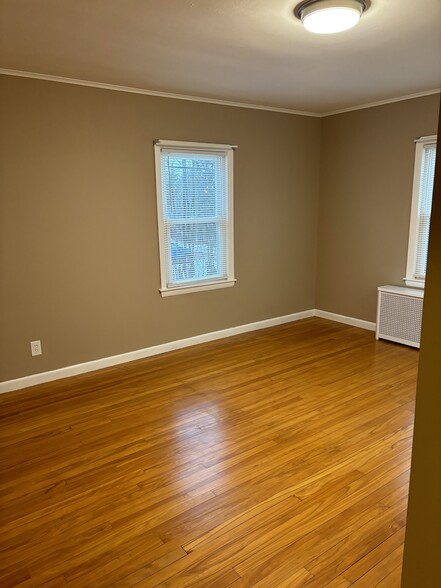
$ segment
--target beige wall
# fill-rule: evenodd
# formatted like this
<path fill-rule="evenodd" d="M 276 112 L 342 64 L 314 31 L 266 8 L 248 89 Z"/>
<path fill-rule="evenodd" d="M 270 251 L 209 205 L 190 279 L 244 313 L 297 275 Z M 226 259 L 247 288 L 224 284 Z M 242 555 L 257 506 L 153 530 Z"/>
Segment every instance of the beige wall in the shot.
<path fill-rule="evenodd" d="M 402 588 L 433 588 L 441 585 L 441 569 L 439 558 L 441 551 L 441 373 L 440 365 L 441 343 L 441 157 L 437 157 L 428 262 L 428 267 L 423 316 L 422 336 L 418 378 L 415 427 L 410 488 L 403 569 Z M 441 120 L 437 134 L 441 135 Z"/>
<path fill-rule="evenodd" d="M 313 308 L 375 321 L 376 286 L 386 283 L 401 284 L 405 273 L 415 137 L 435 133 L 440 96 L 429 96 L 319 119 L 278 113 L 138 95 L 0 75 L 2 95 L 1 172 L 1 353 L 1 381 L 118 354 L 186 337 Z M 235 155 L 235 253 L 237 284 L 234 288 L 165 298 L 160 296 L 153 148 L 155 138 L 233 143 L 240 145 Z M 42 340 L 43 356 L 30 357 L 29 341 Z"/>
<path fill-rule="evenodd" d="M 316 243 L 319 161 L 320 119 L 285 114 L 168 99 L 0 75 L 2 90 L 1 153 L 2 201 L 1 333 L 2 381 L 125 352 L 220 329 L 313 308 L 315 303 Z M 153 144 L 155 138 L 230 143 L 240 146 L 235 155 L 235 232 L 237 285 L 233 288 L 164 298 L 160 296 Z M 28 342 L 41 339 L 44 355 L 32 359 Z"/>
<path fill-rule="evenodd" d="M 385 284 L 404 285 L 402 279 L 405 275 L 415 148 L 413 142 L 418 136 L 436 134 L 439 104 L 439 94 L 323 118 L 322 133 L 318 271 L 317 278 L 317 308 L 370 321 L 376 320 L 376 287 Z"/>

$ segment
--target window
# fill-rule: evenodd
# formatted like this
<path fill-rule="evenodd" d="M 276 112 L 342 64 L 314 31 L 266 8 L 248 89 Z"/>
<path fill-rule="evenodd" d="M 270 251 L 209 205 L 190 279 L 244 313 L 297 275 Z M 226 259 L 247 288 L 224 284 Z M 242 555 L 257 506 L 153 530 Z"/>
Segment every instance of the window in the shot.
<path fill-rule="evenodd" d="M 160 140 L 155 143 L 156 176 L 161 278 L 160 293 L 164 296 L 230 286 L 234 286 L 233 230 L 233 146 Z"/>
<path fill-rule="evenodd" d="M 416 151 L 410 227 L 406 276 L 405 281 L 407 286 L 424 288 L 426 271 L 429 236 L 430 223 L 435 167 L 437 136 L 422 137 L 416 141 Z"/>

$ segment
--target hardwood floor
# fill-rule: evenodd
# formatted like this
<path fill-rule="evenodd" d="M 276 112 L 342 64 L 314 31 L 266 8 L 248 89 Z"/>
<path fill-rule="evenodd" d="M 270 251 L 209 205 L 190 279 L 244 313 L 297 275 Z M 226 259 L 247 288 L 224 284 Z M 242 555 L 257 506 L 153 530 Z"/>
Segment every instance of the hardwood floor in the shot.
<path fill-rule="evenodd" d="M 374 333 L 320 319 L 308 319 L 38 386 L 1 396 L 3 472 L 0 489 L 2 508 L 2 587 L 60 587 L 223 587 L 399 588 L 406 511 L 418 352 L 414 349 L 374 340 Z"/>

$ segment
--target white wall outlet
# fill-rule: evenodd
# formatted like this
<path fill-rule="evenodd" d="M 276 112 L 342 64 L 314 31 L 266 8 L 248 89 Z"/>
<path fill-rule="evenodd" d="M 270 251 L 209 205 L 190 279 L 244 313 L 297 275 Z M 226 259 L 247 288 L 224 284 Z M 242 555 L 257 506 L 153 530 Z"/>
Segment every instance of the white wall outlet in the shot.
<path fill-rule="evenodd" d="M 41 342 L 39 339 L 38 341 L 34 341 L 30 342 L 31 350 L 31 355 L 34 356 L 41 355 L 42 353 Z"/>

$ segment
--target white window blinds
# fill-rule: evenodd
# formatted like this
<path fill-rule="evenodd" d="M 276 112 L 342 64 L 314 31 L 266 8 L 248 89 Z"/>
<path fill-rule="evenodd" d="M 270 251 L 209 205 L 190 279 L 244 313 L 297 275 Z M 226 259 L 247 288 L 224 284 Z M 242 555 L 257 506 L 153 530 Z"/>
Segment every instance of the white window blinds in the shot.
<path fill-rule="evenodd" d="M 416 147 L 410 223 L 409 230 L 408 252 L 405 282 L 408 287 L 424 288 L 426 272 L 429 239 L 430 221 L 435 170 L 435 166 L 437 143 L 437 135 L 421 137 L 415 140 Z"/>
<path fill-rule="evenodd" d="M 172 290 L 233 281 L 232 272 L 232 182 L 231 174 L 232 151 L 200 146 L 188 147 L 158 144 L 156 148 L 158 201 L 158 218 L 160 239 L 162 292 Z"/>
<path fill-rule="evenodd" d="M 426 144 L 423 148 L 420 183 L 418 202 L 418 217 L 415 270 L 415 279 L 425 279 L 426 271 L 431 211 L 434 179 L 436 152 L 436 144 Z"/>

